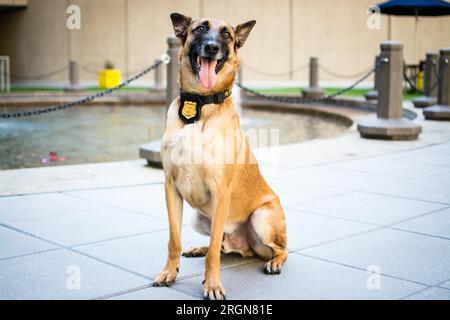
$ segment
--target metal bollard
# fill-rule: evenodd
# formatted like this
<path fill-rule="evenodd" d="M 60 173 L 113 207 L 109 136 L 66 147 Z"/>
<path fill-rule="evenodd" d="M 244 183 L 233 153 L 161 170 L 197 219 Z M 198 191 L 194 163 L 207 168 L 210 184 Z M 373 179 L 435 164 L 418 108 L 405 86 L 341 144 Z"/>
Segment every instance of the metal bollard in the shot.
<path fill-rule="evenodd" d="M 242 85 L 243 67 L 243 59 L 240 59 L 240 66 L 237 73 L 237 83 L 240 85 Z"/>
<path fill-rule="evenodd" d="M 169 64 L 167 64 L 167 75 L 166 98 L 166 106 L 169 107 L 175 98 L 179 96 L 179 83 L 178 78 L 179 80 L 180 65 L 178 59 L 178 54 L 181 47 L 181 42 L 176 36 L 171 35 L 167 37 L 168 48 L 167 52 L 171 59 Z"/>
<path fill-rule="evenodd" d="M 415 140 L 422 131 L 422 127 L 404 118 L 403 117 L 403 46 L 400 42 L 394 41 L 386 41 L 381 44 L 379 79 L 379 84 L 377 114 L 377 118 L 365 120 L 358 123 L 358 130 L 363 138 L 394 140 Z"/>
<path fill-rule="evenodd" d="M 433 52 L 427 52 L 426 57 L 424 71 L 424 92 L 425 96 L 417 98 L 412 101 L 416 108 L 423 108 L 431 106 L 437 103 L 437 96 L 438 86 L 435 85 L 437 80 L 438 80 L 436 75 L 438 67 L 438 60 L 439 58 L 437 53 Z"/>
<path fill-rule="evenodd" d="M 0 56 L 0 91 L 4 91 L 9 92 L 10 90 L 10 69 L 9 56 Z"/>
<path fill-rule="evenodd" d="M 169 55 L 170 61 L 167 65 L 167 71 L 166 102 L 167 109 L 179 95 L 179 90 L 180 86 L 179 81 L 180 65 L 178 60 L 178 56 L 181 45 L 181 41 L 176 37 L 171 35 L 167 37 L 168 49 L 167 54 Z M 146 159 L 149 166 L 162 168 L 162 162 L 160 149 L 161 147 L 161 141 L 154 141 L 148 144 L 140 146 L 139 153 L 140 157 Z M 155 74 L 155 83 L 157 83 L 156 78 Z"/>
<path fill-rule="evenodd" d="M 79 91 L 82 89 L 80 85 L 79 78 L 79 73 L 80 75 L 78 61 L 70 61 L 69 64 L 69 85 L 66 89 L 66 91 Z"/>
<path fill-rule="evenodd" d="M 450 48 L 444 48 L 440 50 L 439 69 L 439 76 L 437 104 L 430 107 L 424 109 L 423 113 L 426 119 L 431 120 L 450 120 L 450 68 L 449 64 L 450 60 Z"/>
<path fill-rule="evenodd" d="M 318 86 L 319 79 L 318 72 L 318 58 L 316 57 L 312 57 L 310 58 L 309 69 L 309 88 L 305 88 L 303 91 L 303 97 L 308 99 L 312 99 L 321 98 L 324 96 L 324 90 Z"/>
<path fill-rule="evenodd" d="M 162 83 L 162 67 L 161 65 L 157 67 L 156 67 L 154 71 L 154 89 L 159 90 L 160 88 L 161 90 L 163 86 Z M 155 64 L 157 61 L 159 60 L 155 60 Z"/>
<path fill-rule="evenodd" d="M 380 55 L 377 55 L 375 58 L 375 66 L 374 85 L 374 90 L 370 91 L 367 93 L 365 95 L 366 100 L 377 100 L 378 98 L 378 91 L 380 79 L 379 73 L 379 69 L 377 68 L 375 68 L 379 65 L 380 59 Z"/>

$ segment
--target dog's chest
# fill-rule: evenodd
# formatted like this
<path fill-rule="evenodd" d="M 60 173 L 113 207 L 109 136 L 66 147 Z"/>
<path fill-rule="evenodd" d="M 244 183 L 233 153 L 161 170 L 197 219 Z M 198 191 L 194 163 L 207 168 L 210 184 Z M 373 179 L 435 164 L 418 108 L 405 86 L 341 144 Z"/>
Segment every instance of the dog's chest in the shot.
<path fill-rule="evenodd" d="M 163 144 L 163 157 L 164 167 L 173 178 L 177 189 L 185 200 L 193 207 L 199 208 L 208 204 L 211 195 L 210 188 L 211 180 L 215 180 L 220 173 L 215 165 L 212 171 L 210 165 L 216 162 L 212 159 L 217 154 L 221 153 L 220 149 L 224 147 L 217 141 L 217 130 L 203 129 L 201 123 L 195 123 L 183 127 L 173 132 L 169 137 L 165 137 Z"/>

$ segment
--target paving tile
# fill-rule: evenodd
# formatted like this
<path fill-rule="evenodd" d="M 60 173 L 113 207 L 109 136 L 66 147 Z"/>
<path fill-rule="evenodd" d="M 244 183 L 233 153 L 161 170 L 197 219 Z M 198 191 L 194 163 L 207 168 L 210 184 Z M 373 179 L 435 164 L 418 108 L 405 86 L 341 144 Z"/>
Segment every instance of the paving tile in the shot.
<path fill-rule="evenodd" d="M 268 182 L 270 186 L 279 197 L 283 206 L 289 206 L 295 204 L 316 200 L 344 193 L 343 189 L 336 188 L 319 186 L 302 184 L 284 180 L 276 179 L 269 179 Z"/>
<path fill-rule="evenodd" d="M 70 251 L 64 249 L 0 261 L 0 299 L 4 300 L 13 299 L 89 299 L 149 284 L 149 280 L 121 270 Z M 79 273 L 80 277 L 80 289 L 76 289 L 76 277 Z"/>
<path fill-rule="evenodd" d="M 418 163 L 431 166 L 437 166 L 450 167 L 450 153 L 444 152 L 435 152 L 427 148 L 421 149 L 398 154 L 399 155 L 393 155 L 392 158 L 393 160 L 401 162 L 411 162 Z"/>
<path fill-rule="evenodd" d="M 439 202 L 443 203 L 450 204 L 450 187 L 444 187 L 449 185 L 450 177 L 450 170 L 438 174 L 416 179 L 412 179 L 407 181 L 388 185 L 388 186 L 369 188 L 368 191 L 372 191 L 392 195 L 409 198 L 420 200 Z"/>
<path fill-rule="evenodd" d="M 227 299 L 252 299 L 271 300 L 294 299 L 396 299 L 419 290 L 424 287 L 413 283 L 381 276 L 379 289 L 369 289 L 368 282 L 371 275 L 368 272 L 294 254 L 290 254 L 281 274 L 277 275 L 267 275 L 262 272 L 264 262 L 258 262 L 229 269 L 222 272 L 222 282 L 227 292 Z M 174 288 L 181 290 L 194 296 L 200 298 L 203 292 L 202 277 L 196 277 L 183 280 L 175 283 Z"/>
<path fill-rule="evenodd" d="M 113 297 L 108 300 L 194 300 L 195 298 L 191 296 L 175 290 L 170 288 L 162 287 L 152 287 L 140 290 L 131 292 Z"/>
<path fill-rule="evenodd" d="M 408 177 L 421 177 L 441 172 L 447 170 L 447 167 L 429 165 L 420 163 L 413 161 L 406 155 L 401 161 L 397 159 L 393 159 L 389 157 L 379 157 L 352 161 L 342 162 L 332 166 L 332 167 L 343 169 L 374 173 Z"/>
<path fill-rule="evenodd" d="M 22 255 L 29 254 L 41 251 L 57 248 L 57 246 L 51 244 L 5 227 L 0 226 L 0 259 L 3 259 Z"/>
<path fill-rule="evenodd" d="M 445 153 L 450 154 L 450 143 L 443 143 L 445 144 L 440 144 L 432 146 L 427 147 L 426 151 L 427 150 L 428 151 L 440 153 Z"/>
<path fill-rule="evenodd" d="M 156 184 L 154 185 L 120 188 L 102 189 L 73 192 L 69 192 L 68 194 L 84 199 L 87 199 L 95 202 L 114 207 L 132 211 L 159 218 L 167 219 L 167 213 L 164 190 L 164 184 Z M 183 223 L 188 224 L 190 220 L 193 210 L 186 202 L 184 205 L 184 212 Z"/>
<path fill-rule="evenodd" d="M 78 199 L 59 193 L 50 193 L 48 194 L 28 195 L 24 196 L 4 197 L 0 197 L 0 222 L 10 222 L 24 219 L 45 217 L 47 216 L 68 214 L 76 212 L 80 212 L 102 208 L 103 206 L 91 202 Z"/>
<path fill-rule="evenodd" d="M 407 297 L 406 299 L 409 300 L 450 300 L 450 290 L 440 288 L 432 287 L 425 290 L 421 291 L 416 294 Z"/>
<path fill-rule="evenodd" d="M 445 288 L 450 289 L 450 279 L 448 279 L 448 280 L 444 282 L 439 284 L 439 286 Z"/>
<path fill-rule="evenodd" d="M 398 229 L 416 232 L 422 233 L 430 235 L 442 237 L 446 238 L 450 240 L 450 208 L 445 209 L 425 216 L 420 217 L 397 224 L 396 223 L 393 227 Z"/>
<path fill-rule="evenodd" d="M 440 209 L 445 208 L 445 205 L 388 196 L 382 195 L 358 192 L 353 192 L 325 199 L 292 206 L 293 208 L 321 214 L 359 221 L 382 225 L 386 225 Z"/>
<path fill-rule="evenodd" d="M 324 166 L 286 170 L 280 171 L 277 177 L 280 179 L 307 184 L 340 188 L 344 190 L 360 190 L 363 188 L 376 187 L 398 182 L 404 181 L 406 177 L 384 174 L 363 172 L 359 171 L 339 169 L 328 165 L 329 166 Z"/>
<path fill-rule="evenodd" d="M 138 236 L 77 247 L 77 250 L 98 258 L 120 266 L 149 277 L 154 278 L 159 271 L 161 271 L 165 264 L 167 256 L 168 230 L 144 235 Z M 181 257 L 180 270 L 178 277 L 182 277 L 195 274 L 202 274 L 205 269 L 205 258 L 189 258 Z M 182 247 L 184 250 L 192 246 L 207 246 L 209 243 L 209 238 L 199 234 L 190 227 L 183 227 L 182 234 Z M 245 262 L 249 260 L 236 255 L 222 255 L 221 261 L 223 267 Z"/>
<path fill-rule="evenodd" d="M 406 232 L 386 229 L 376 231 L 345 239 L 308 249 L 302 250 L 301 253 L 365 269 L 369 266 L 378 266 L 383 274 L 399 277 L 403 279 L 420 282 L 429 285 L 434 285 L 448 279 L 450 272 L 450 241 L 444 239 L 432 237 Z"/>
<path fill-rule="evenodd" d="M 138 214 L 131 213 L 113 208 L 104 207 L 99 210 L 75 213 L 57 216 L 52 216 L 11 222 L 10 225 L 19 229 L 65 246 L 71 246 L 119 237 L 169 228 L 166 221 Z"/>
<path fill-rule="evenodd" d="M 287 209 L 286 212 L 287 236 L 288 240 L 288 248 L 291 250 L 296 250 L 309 247 L 323 243 L 339 239 L 343 237 L 352 235 L 377 228 L 378 227 L 372 225 L 332 218 L 333 217 L 325 217 L 299 211 Z"/>

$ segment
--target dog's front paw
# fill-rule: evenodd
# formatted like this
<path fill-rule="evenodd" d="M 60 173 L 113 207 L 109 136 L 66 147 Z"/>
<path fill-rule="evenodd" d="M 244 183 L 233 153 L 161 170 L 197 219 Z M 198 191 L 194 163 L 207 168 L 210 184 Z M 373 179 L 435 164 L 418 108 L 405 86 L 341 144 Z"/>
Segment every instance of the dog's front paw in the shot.
<path fill-rule="evenodd" d="M 204 293 L 203 295 L 205 300 L 226 300 L 226 293 L 220 281 L 221 280 L 217 281 L 206 280 L 204 283 Z"/>
<path fill-rule="evenodd" d="M 264 267 L 264 272 L 267 274 L 280 274 L 282 269 L 283 263 L 283 262 L 276 259 L 274 259 L 272 260 L 267 262 Z"/>
<path fill-rule="evenodd" d="M 175 281 L 177 276 L 177 272 L 163 270 L 159 273 L 158 274 L 155 279 L 153 285 L 156 286 L 160 287 L 163 286 L 171 286 Z"/>

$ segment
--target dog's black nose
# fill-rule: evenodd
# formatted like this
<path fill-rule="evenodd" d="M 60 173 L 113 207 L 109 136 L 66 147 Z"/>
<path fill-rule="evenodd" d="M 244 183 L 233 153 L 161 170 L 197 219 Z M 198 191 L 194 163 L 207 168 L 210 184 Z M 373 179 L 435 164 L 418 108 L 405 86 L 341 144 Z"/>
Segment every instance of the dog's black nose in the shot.
<path fill-rule="evenodd" d="M 207 42 L 204 47 L 205 53 L 209 54 L 210 55 L 215 55 L 219 52 L 220 48 L 219 44 L 215 42 Z"/>

